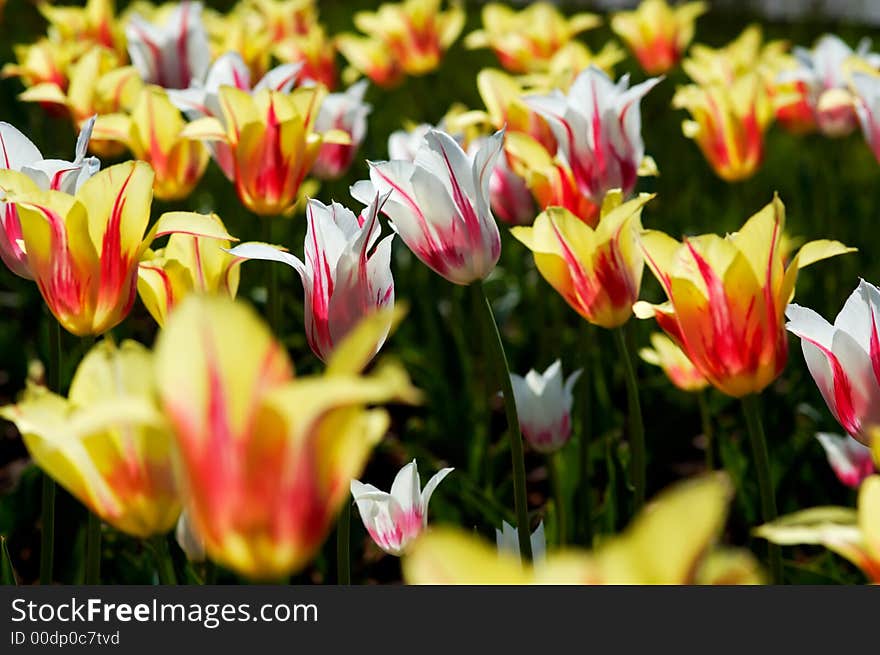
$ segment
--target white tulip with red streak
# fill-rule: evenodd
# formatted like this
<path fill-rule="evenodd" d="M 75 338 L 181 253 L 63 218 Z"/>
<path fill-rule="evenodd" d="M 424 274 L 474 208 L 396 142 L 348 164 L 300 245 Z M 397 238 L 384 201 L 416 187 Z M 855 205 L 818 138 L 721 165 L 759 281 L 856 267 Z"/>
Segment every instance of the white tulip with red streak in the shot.
<path fill-rule="evenodd" d="M 377 214 L 386 198 L 376 196 L 359 217 L 337 202 L 327 206 L 316 200 L 310 200 L 307 209 L 307 230 L 304 247 L 305 262 L 273 245 L 252 242 L 241 244 L 228 251 L 236 257 L 282 262 L 292 267 L 299 273 L 304 289 L 305 322 L 306 334 L 310 347 L 319 358 L 326 361 L 335 346 L 366 316 L 380 309 L 394 305 L 394 282 L 390 266 L 392 234 L 379 241 L 381 229 Z M 384 341 L 384 337 L 376 346 L 377 352 Z"/>
<path fill-rule="evenodd" d="M 652 78 L 630 88 L 628 75 L 624 75 L 616 84 L 602 70 L 592 65 L 579 74 L 566 95 L 557 89 L 551 95 L 526 97 L 527 104 L 545 118 L 551 127 L 559 145 L 558 155 L 571 171 L 580 191 L 595 205 L 600 206 L 606 193 L 613 189 L 620 189 L 628 196 L 635 187 L 639 169 L 645 157 L 644 143 L 641 134 L 640 100 L 663 78 Z"/>
<path fill-rule="evenodd" d="M 326 180 L 337 179 L 349 169 L 359 148 L 367 134 L 367 117 L 373 107 L 363 100 L 369 83 L 362 79 L 344 92 L 328 94 L 322 103 L 315 124 L 315 131 L 324 132 L 333 129 L 344 132 L 350 136 L 351 144 L 323 143 L 312 171 L 313 175 L 319 179 Z"/>
<path fill-rule="evenodd" d="M 880 320 L 880 289 L 862 280 L 848 299 L 832 325 L 812 309 L 792 304 L 786 309 L 787 329 L 800 338 L 806 363 L 830 410 L 847 433 L 868 446 L 872 431 L 880 426 Z"/>
<path fill-rule="evenodd" d="M 510 375 L 522 433 L 529 444 L 538 452 L 551 453 L 558 450 L 568 442 L 571 434 L 571 410 L 573 402 L 572 389 L 582 373 L 580 369 L 574 372 L 565 380 L 560 361 L 557 360 L 542 373 L 530 369 L 525 377 L 514 374 Z"/>
<path fill-rule="evenodd" d="M 398 556 L 404 553 L 408 547 L 427 527 L 428 506 L 433 492 L 443 479 L 455 469 L 449 468 L 441 469 L 431 478 L 422 491 L 416 461 L 414 460 L 399 470 L 392 484 L 390 493 L 384 492 L 372 485 L 355 480 L 351 480 L 351 493 L 357 505 L 363 524 L 373 540 L 386 553 Z"/>
<path fill-rule="evenodd" d="M 100 161 L 94 157 L 85 157 L 96 116 L 85 122 L 76 143 L 74 161 L 44 159 L 38 148 L 22 133 L 9 123 L 0 122 L 0 168 L 17 171 L 26 174 L 42 191 L 53 190 L 73 195 L 84 182 L 100 170 Z M 27 279 L 33 279 L 27 261 L 27 256 L 21 246 L 22 233 L 16 206 L 2 202 L 3 192 L 0 188 L 0 257 L 12 272 Z"/>
<path fill-rule="evenodd" d="M 378 192 L 391 194 L 382 211 L 390 218 L 394 230 L 419 259 L 437 273 L 453 283 L 465 285 L 484 279 L 492 272 L 499 258 L 501 245 L 499 231 L 489 207 L 489 187 L 492 171 L 503 144 L 503 131 L 495 132 L 474 155 L 467 155 L 452 137 L 438 130 L 429 130 L 413 162 L 397 160 L 370 163 L 370 180 L 356 183 L 352 188 L 352 196 L 364 202 Z"/>
<path fill-rule="evenodd" d="M 845 485 L 856 489 L 863 480 L 872 475 L 875 471 L 871 449 L 860 443 L 851 437 L 827 433 L 817 433 L 816 437 L 824 449 L 828 462 L 838 479 Z"/>

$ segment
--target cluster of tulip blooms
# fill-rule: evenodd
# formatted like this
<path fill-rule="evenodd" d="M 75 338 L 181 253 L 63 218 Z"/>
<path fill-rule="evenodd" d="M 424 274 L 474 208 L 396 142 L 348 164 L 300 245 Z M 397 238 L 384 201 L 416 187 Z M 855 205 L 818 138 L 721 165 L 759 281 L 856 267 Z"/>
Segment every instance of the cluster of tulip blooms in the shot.
<path fill-rule="evenodd" d="M 659 330 L 639 355 L 662 369 L 675 386 L 692 393 L 709 386 L 743 402 L 761 494 L 762 536 L 775 544 L 822 543 L 858 565 L 872 581 L 880 581 L 880 481 L 871 458 L 880 459 L 880 289 L 863 280 L 832 325 L 808 308 L 792 304 L 800 268 L 855 250 L 835 240 L 811 241 L 790 253 L 783 202 L 775 195 L 733 234 L 674 237 L 641 224 L 653 195 L 636 192 L 640 177 L 658 173 L 643 144 L 640 102 L 679 64 L 693 82 L 676 90 L 672 105 L 691 114 L 682 126 L 719 177 L 731 182 L 751 176 L 762 162 L 764 133 L 774 117 L 787 130 L 839 136 L 860 128 L 880 160 L 880 56 L 827 35 L 810 50 L 764 40 L 755 26 L 721 49 L 690 44 L 705 3 L 652 0 L 610 17 L 610 26 L 650 78 L 636 84 L 612 71 L 627 53 L 613 42 L 594 53 L 575 37 L 604 21 L 591 13 L 567 17 L 541 1 L 518 11 L 491 2 L 483 8 L 482 27 L 463 38 L 466 48 L 490 48 L 501 66 L 476 75 L 484 108 L 451 110 L 438 125 L 419 124 L 390 135 L 386 160 L 369 161 L 369 177 L 350 186 L 356 209 L 304 197 L 347 172 L 365 139 L 370 108 L 365 94 L 435 71 L 465 26 L 464 9 L 438 0 L 408 0 L 353 15 L 360 34 L 327 35 L 313 0 L 243 0 L 225 16 L 188 1 L 155 7 L 138 1 L 118 15 L 111 0 L 89 0 L 83 9 L 40 4 L 49 32 L 2 68 L 26 87 L 19 98 L 70 118 L 80 132 L 72 162 L 46 158 L 17 127 L 0 122 L 0 255 L 10 272 L 35 282 L 57 326 L 89 343 L 66 392 L 54 358 L 54 385 L 32 380 L 18 401 L 0 412 L 16 425 L 32 458 L 45 474 L 41 582 L 52 582 L 52 480 L 89 508 L 86 581 L 99 581 L 101 524 L 154 543 L 161 582 L 174 582 L 165 535 L 172 530 L 190 561 L 213 561 L 251 580 L 283 580 L 309 565 L 339 517 L 339 582 L 348 581 L 348 517 L 353 502 L 376 546 L 403 559 L 403 578 L 410 583 L 751 583 L 781 580 L 778 546 L 771 546 L 766 566 L 745 550 L 717 546 L 734 488 L 722 471 L 679 483 L 645 506 L 646 450 L 638 383 L 623 326 L 633 317 L 655 320 Z M 421 402 L 401 364 L 378 354 L 404 314 L 396 305 L 391 252 L 396 236 L 422 264 L 455 285 L 473 288 L 492 344 L 491 363 L 505 402 L 516 524 L 497 526 L 497 549 L 457 527 L 428 527 L 428 501 L 452 468 L 442 468 L 422 489 L 416 460 L 403 467 L 387 493 L 357 479 L 391 423 L 387 404 Z M 565 376 L 559 359 L 542 373 L 512 374 L 484 283 L 502 255 L 501 221 L 544 279 L 585 322 L 613 331 L 625 371 L 634 514 L 630 527 L 591 550 L 546 551 L 543 523 L 531 534 L 523 444 L 551 459 L 570 439 L 577 370 Z M 806 362 L 829 408 L 848 436 L 818 435 L 841 482 L 860 489 L 858 510 L 822 507 L 778 519 L 757 395 L 782 374 L 788 358 L 787 330 L 800 337 Z M 279 245 L 233 237 L 218 215 L 168 210 L 150 225 L 152 200 L 181 201 L 197 186 L 211 159 L 232 183 L 244 208 L 269 223 L 305 207 L 306 234 L 302 260 Z M 302 280 L 305 338 L 325 367 L 321 374 L 296 377 L 271 307 L 280 291 L 269 284 L 266 320 L 236 295 L 244 262 L 256 259 L 288 264 Z M 153 348 L 109 335 L 131 312 L 137 296 L 160 328 Z M 639 300 L 645 263 L 667 296 L 661 305 Z M 100 161 L 127 153 L 134 159 L 103 168 Z M 337 75 L 337 50 L 350 66 Z"/>

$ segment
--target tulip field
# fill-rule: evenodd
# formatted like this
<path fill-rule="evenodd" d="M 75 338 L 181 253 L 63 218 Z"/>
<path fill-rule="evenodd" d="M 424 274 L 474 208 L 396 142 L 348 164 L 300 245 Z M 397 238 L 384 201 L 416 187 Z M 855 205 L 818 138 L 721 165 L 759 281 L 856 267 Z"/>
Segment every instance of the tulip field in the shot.
<path fill-rule="evenodd" d="M 611 12 L 584 2 L 538 2 L 241 0 L 193 2 L 0 0 L 0 581 L 10 584 L 859 584 L 880 582 L 880 274 L 873 227 L 880 211 L 880 28 L 809 14 L 784 24 L 708 2 L 636 1 Z"/>

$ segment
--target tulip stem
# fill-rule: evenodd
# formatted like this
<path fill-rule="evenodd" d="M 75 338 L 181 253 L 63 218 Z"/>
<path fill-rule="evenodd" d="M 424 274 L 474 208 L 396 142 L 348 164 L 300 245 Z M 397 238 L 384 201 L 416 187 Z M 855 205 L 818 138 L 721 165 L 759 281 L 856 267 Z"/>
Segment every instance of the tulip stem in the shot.
<path fill-rule="evenodd" d="M 350 532 L 351 510 L 351 502 L 349 498 L 346 498 L 337 521 L 337 584 L 342 585 L 350 585 Z"/>
<path fill-rule="evenodd" d="M 589 379 L 581 381 L 580 390 L 580 418 L 579 422 L 580 430 L 579 436 L 580 454 L 579 463 L 580 467 L 579 478 L 581 505 L 581 514 L 583 518 L 583 543 L 589 546 L 593 540 L 593 531 L 592 527 L 593 517 L 591 481 L 593 472 L 591 459 L 590 446 L 592 433 L 593 407 L 592 378 L 602 374 L 594 366 L 593 347 L 595 336 L 595 330 L 591 324 L 585 322 L 588 328 L 584 342 L 585 346 L 583 353 L 584 358 L 583 367 L 588 373 Z"/>
<path fill-rule="evenodd" d="M 168 546 L 166 535 L 156 535 L 151 541 L 157 571 L 159 579 L 161 585 L 177 585 L 177 579 L 172 558 Z"/>
<path fill-rule="evenodd" d="M 100 580 L 101 554 L 101 521 L 99 517 L 92 512 L 89 512 L 87 524 L 86 545 L 86 555 L 85 584 L 90 585 L 99 584 Z"/>
<path fill-rule="evenodd" d="M 267 262 L 268 270 L 267 268 L 266 289 L 267 297 L 266 301 L 267 317 L 268 322 L 273 333 L 281 340 L 282 335 L 280 333 L 281 313 L 280 301 L 278 287 L 278 262 Z M 274 244 L 273 229 L 275 222 L 283 219 L 279 217 L 263 217 L 264 222 L 265 242 L 270 245 Z"/>
<path fill-rule="evenodd" d="M 754 458 L 760 493 L 762 518 L 765 523 L 773 521 L 777 518 L 777 510 L 771 475 L 766 439 L 761 419 L 758 397 L 755 393 L 742 398 L 742 404 Z M 780 546 L 770 543 L 768 550 L 772 579 L 775 584 L 780 584 L 782 580 L 782 563 Z"/>
<path fill-rule="evenodd" d="M 56 486 L 54 480 L 44 472 L 42 476 L 41 523 L 41 545 L 39 578 L 41 586 L 51 584 L 53 580 L 54 556 L 54 534 L 55 512 Z M 49 325 L 49 367 L 50 385 L 53 391 L 58 394 L 62 393 L 61 350 L 61 326 L 57 320 L 51 317 Z"/>
<path fill-rule="evenodd" d="M 708 472 L 714 470 L 713 431 L 711 417 L 706 390 L 699 390 L 697 394 L 699 408 L 703 435 L 705 442 L 705 465 Z"/>
<path fill-rule="evenodd" d="M 563 489 L 557 458 L 559 457 L 559 453 L 552 453 L 547 456 L 547 464 L 550 480 L 553 488 L 554 502 L 556 513 L 557 535 L 557 546 L 564 546 L 567 542 L 567 519 Z"/>
<path fill-rule="evenodd" d="M 482 283 L 478 283 L 482 297 L 482 305 L 488 339 L 494 351 L 494 360 L 496 375 L 500 378 L 506 415 L 512 462 L 513 485 L 518 538 L 521 555 L 524 561 L 531 561 L 532 557 L 528 513 L 524 452 L 523 443 L 507 359 L 503 343 L 491 305 Z"/>
<path fill-rule="evenodd" d="M 646 481 L 646 458 L 643 422 L 638 391 L 638 385 L 631 356 L 626 341 L 626 336 L 623 325 L 613 331 L 623 366 L 627 394 L 628 408 L 629 435 L 631 451 L 631 476 L 634 488 L 634 509 L 637 513 L 644 504 Z"/>

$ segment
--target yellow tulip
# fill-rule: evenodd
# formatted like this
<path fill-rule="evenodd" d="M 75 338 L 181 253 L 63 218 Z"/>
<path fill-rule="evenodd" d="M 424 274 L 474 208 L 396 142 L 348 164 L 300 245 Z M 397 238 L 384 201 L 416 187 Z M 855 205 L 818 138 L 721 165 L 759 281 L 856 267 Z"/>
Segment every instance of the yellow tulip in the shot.
<path fill-rule="evenodd" d="M 704 2 L 690 2 L 672 7 L 664 0 L 643 0 L 635 10 L 618 12 L 612 16 L 611 23 L 612 30 L 624 41 L 635 56 L 644 71 L 650 75 L 666 73 L 678 63 L 694 36 L 696 19 L 707 11 L 709 6 Z"/>
<path fill-rule="evenodd" d="M 696 368 L 712 385 L 729 396 L 740 397 L 759 392 L 779 376 L 787 362 L 788 342 L 782 315 L 793 296 L 799 269 L 823 259 L 854 251 L 837 241 L 822 240 L 805 243 L 787 266 L 780 244 L 784 228 L 785 208 L 777 196 L 774 200 L 749 219 L 738 232 L 723 237 L 711 234 L 687 238 L 681 243 L 662 232 L 649 230 L 642 234 L 641 241 L 646 261 L 668 297 L 668 302 L 658 306 L 640 302 L 634 308 L 640 318 L 655 317 L 659 325 L 684 352 Z"/>
<path fill-rule="evenodd" d="M 545 69 L 552 58 L 560 49 L 571 43 L 577 34 L 601 25 L 601 18 L 595 14 L 579 13 L 567 18 L 553 5 L 547 2 L 535 2 L 518 11 L 498 3 L 491 2 L 484 6 L 482 13 L 483 28 L 468 35 L 464 44 L 469 48 L 492 48 L 503 68 L 515 74 Z"/>
<path fill-rule="evenodd" d="M 205 117 L 192 122 L 181 132 L 181 137 L 220 142 L 230 146 L 234 162 L 234 182 L 240 199 L 245 206 L 256 214 L 274 216 L 293 210 L 300 187 L 315 161 L 323 142 L 349 143 L 348 135 L 334 130 L 321 134 L 313 130 L 321 102 L 326 94 L 325 86 L 317 85 L 297 88 L 289 94 L 266 89 L 252 93 L 232 87 L 220 87 L 219 96 L 223 118 Z"/>
<path fill-rule="evenodd" d="M 813 544 L 822 545 L 847 559 L 861 570 L 871 583 L 880 583 L 880 475 L 873 475 L 862 482 L 858 496 L 858 509 L 839 507 L 817 507 L 797 512 L 761 526 L 754 531 L 756 535 L 780 545 Z M 874 443 L 880 442 L 876 437 Z"/>
<path fill-rule="evenodd" d="M 215 232 L 207 237 L 181 233 L 171 234 L 165 247 L 155 250 L 147 249 L 139 263 L 137 289 L 142 302 L 159 325 L 163 327 L 170 311 L 190 293 L 215 293 L 234 298 L 237 292 L 239 280 L 238 266 L 243 260 L 225 252 L 236 239 L 226 233 L 226 229 L 218 215 L 212 214 L 208 218 L 215 226 Z"/>
<path fill-rule="evenodd" d="M 27 88 L 43 84 L 50 84 L 56 86 L 63 92 L 68 86 L 67 69 L 80 53 L 79 48 L 71 44 L 63 44 L 52 41 L 46 38 L 42 38 L 32 44 L 12 46 L 17 63 L 5 63 L 0 74 L 4 78 L 16 77 L 20 79 L 23 85 Z"/>
<path fill-rule="evenodd" d="M 49 23 L 48 32 L 50 39 L 57 42 L 75 44 L 83 46 L 99 45 L 112 50 L 121 57 L 125 57 L 125 39 L 120 23 L 116 20 L 115 0 L 88 0 L 83 7 L 53 5 L 46 1 L 39 2 L 39 10 Z"/>
<path fill-rule="evenodd" d="M 125 341 L 118 347 L 110 340 L 103 340 L 89 351 L 76 370 L 67 399 L 42 387 L 30 386 L 18 403 L 0 408 L 0 416 L 14 422 L 22 434 L 26 447 L 37 465 L 100 518 L 121 531 L 140 538 L 166 533 L 173 527 L 180 512 L 179 498 L 173 476 L 171 453 L 171 434 L 156 404 L 151 353 L 134 341 Z"/>
<path fill-rule="evenodd" d="M 662 333 L 655 333 L 650 336 L 651 347 L 640 349 L 639 355 L 643 361 L 661 368 L 666 375 L 675 386 L 684 391 L 698 391 L 707 387 L 709 383 L 704 376 L 700 373 L 682 350 L 669 337 Z"/>
<path fill-rule="evenodd" d="M 349 501 L 349 483 L 361 473 L 369 453 L 388 427 L 388 413 L 374 406 L 395 400 L 411 401 L 418 398 L 405 373 L 395 365 L 379 365 L 368 377 L 360 374 L 387 328 L 388 312 L 378 312 L 368 319 L 333 351 L 325 375 L 296 379 L 286 352 L 251 309 L 226 297 L 190 295 L 171 315 L 156 345 L 157 377 L 163 406 L 175 430 L 187 515 L 204 542 L 209 557 L 252 579 L 276 579 L 301 569 L 315 554 L 342 504 Z"/>
<path fill-rule="evenodd" d="M 157 198 L 164 200 L 179 200 L 188 197 L 201 178 L 208 163 L 209 155 L 205 146 L 199 141 L 181 137 L 181 133 L 186 124 L 179 111 L 171 102 L 164 90 L 156 86 L 142 87 L 130 114 L 118 113 L 99 116 L 92 135 L 97 139 L 122 143 L 131 151 L 135 158 L 149 163 L 155 172 L 154 193 Z"/>
<path fill-rule="evenodd" d="M 43 191 L 23 173 L 0 169 L 0 189 L 6 190 L 8 203 L 15 203 L 22 227 L 22 240 L 31 272 L 49 309 L 65 329 L 78 336 L 102 334 L 122 321 L 129 313 L 135 297 L 138 261 L 154 238 L 176 232 L 210 236 L 216 233 L 216 226 L 205 216 L 183 212 L 165 213 L 144 238 L 144 234 L 150 215 L 153 175 L 149 165 L 143 162 L 125 162 L 100 171 L 81 185 L 74 195 L 56 191 Z M 219 238 L 228 237 L 223 230 Z"/>
<path fill-rule="evenodd" d="M 693 118 L 683 122 L 682 129 L 685 136 L 696 141 L 706 159 L 719 177 L 727 181 L 737 181 L 745 179 L 754 174 L 762 163 L 764 155 L 764 134 L 774 115 L 773 108 L 761 79 L 755 73 L 735 79 L 732 83 L 713 83 L 705 86 L 689 85 L 678 89 L 673 99 L 673 107 L 686 109 Z"/>
<path fill-rule="evenodd" d="M 582 317 L 594 324 L 607 328 L 619 327 L 632 316 L 632 306 L 638 298 L 644 264 L 643 256 L 638 246 L 642 208 L 653 196 L 646 194 L 624 203 L 620 191 L 613 191 L 606 195 L 598 225 L 594 230 L 569 211 L 560 207 L 551 207 L 538 216 L 532 227 L 512 227 L 511 233 L 534 253 L 535 263 L 542 276 Z"/>
<path fill-rule="evenodd" d="M 438 528 L 420 537 L 403 561 L 404 580 L 410 584 L 593 584 L 761 584 L 764 577 L 753 557 L 746 552 L 712 549 L 723 527 L 732 490 L 725 474 L 712 474 L 678 484 L 662 493 L 639 514 L 622 534 L 610 538 L 592 552 L 571 549 L 549 554 L 544 562 L 524 567 L 516 556 L 501 554 L 480 539 L 457 529 Z"/>

